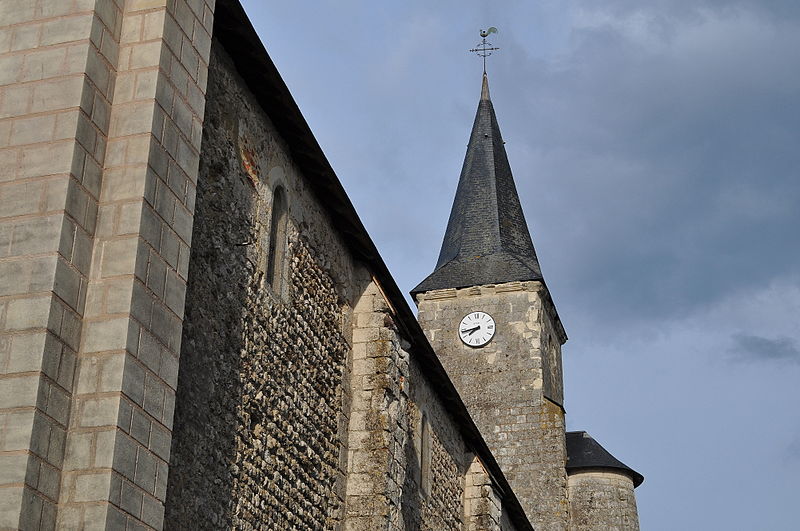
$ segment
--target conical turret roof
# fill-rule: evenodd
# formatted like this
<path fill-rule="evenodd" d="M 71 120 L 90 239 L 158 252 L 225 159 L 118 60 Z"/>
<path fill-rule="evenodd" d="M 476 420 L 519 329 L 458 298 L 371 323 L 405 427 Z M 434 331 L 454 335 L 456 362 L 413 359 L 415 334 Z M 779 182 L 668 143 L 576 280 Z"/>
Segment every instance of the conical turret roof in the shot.
<path fill-rule="evenodd" d="M 412 294 L 433 290 L 518 281 L 542 280 L 542 274 L 521 206 L 489 92 L 487 77 L 484 73 L 480 99 L 444 240 L 434 272 L 412 290 Z"/>
<path fill-rule="evenodd" d="M 585 431 L 566 432 L 567 463 L 566 468 L 568 473 L 584 469 L 605 468 L 618 470 L 630 476 L 636 488 L 645 480 L 643 476 L 617 459 L 604 448 Z"/>

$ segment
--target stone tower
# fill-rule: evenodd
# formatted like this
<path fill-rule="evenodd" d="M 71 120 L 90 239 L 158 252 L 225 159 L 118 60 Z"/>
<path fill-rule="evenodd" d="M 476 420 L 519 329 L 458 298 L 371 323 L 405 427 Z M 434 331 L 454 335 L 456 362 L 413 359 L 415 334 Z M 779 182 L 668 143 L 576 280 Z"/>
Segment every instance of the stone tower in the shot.
<path fill-rule="evenodd" d="M 568 458 L 567 466 L 570 509 L 570 523 L 569 527 L 571 531 L 590 531 L 596 529 L 621 529 L 634 531 L 639 529 L 637 508 L 634 491 L 644 480 L 643 476 L 614 457 L 585 431 L 576 431 L 566 433 L 566 439 Z"/>
<path fill-rule="evenodd" d="M 455 198 L 436 269 L 411 292 L 419 308 L 418 320 L 536 529 L 567 529 L 568 507 L 561 346 L 567 338 L 543 278 L 519 200 L 484 74 L 481 96 Z"/>

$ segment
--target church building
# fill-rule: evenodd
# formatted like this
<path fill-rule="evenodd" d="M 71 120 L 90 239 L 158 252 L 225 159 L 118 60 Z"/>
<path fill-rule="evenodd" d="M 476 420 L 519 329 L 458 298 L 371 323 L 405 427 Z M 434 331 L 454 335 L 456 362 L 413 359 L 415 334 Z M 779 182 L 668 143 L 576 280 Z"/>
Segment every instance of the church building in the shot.
<path fill-rule="evenodd" d="M 418 314 L 409 307 L 238 0 L 3 0 L 0 4 L 0 529 L 162 530 L 167 529 L 328 530 L 639 530 L 634 490 L 644 479 L 584 431 L 566 433 L 561 348 L 567 337 L 542 272 L 522 210 L 484 73 L 475 119 L 439 258 L 431 274 L 411 291 Z"/>

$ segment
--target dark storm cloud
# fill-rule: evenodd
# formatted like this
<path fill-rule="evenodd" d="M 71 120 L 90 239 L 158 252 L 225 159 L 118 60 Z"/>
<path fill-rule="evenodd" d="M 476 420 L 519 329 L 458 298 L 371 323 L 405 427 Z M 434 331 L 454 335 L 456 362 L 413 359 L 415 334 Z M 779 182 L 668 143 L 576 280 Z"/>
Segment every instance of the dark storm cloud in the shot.
<path fill-rule="evenodd" d="M 787 337 L 781 337 L 774 339 L 753 335 L 737 334 L 732 337 L 733 345 L 730 350 L 734 356 L 733 360 L 756 362 L 781 362 L 800 363 L 800 349 L 795 339 Z"/>
<path fill-rule="evenodd" d="M 696 20 L 703 17 L 710 12 L 714 13 L 731 14 L 741 11 L 764 15 L 782 20 L 800 18 L 800 4 L 793 0 L 651 0 L 644 2 L 637 0 L 585 0 L 578 3 L 585 7 L 603 9 L 618 15 L 627 15 L 633 13 L 659 14 L 665 20 Z"/>
<path fill-rule="evenodd" d="M 602 2 L 581 2 L 591 22 L 572 29 L 570 50 L 558 62 L 502 62 L 507 75 L 525 79 L 514 89 L 514 112 L 503 113 L 507 100 L 498 105 L 505 136 L 533 138 L 534 149 L 509 145 L 511 156 L 535 241 L 549 250 L 542 259 L 545 276 L 581 296 L 588 310 L 618 312 L 621 317 L 661 318 L 684 313 L 713 301 L 743 282 L 763 283 L 796 270 L 800 252 L 792 227 L 800 227 L 800 154 L 796 124 L 800 123 L 800 70 L 790 65 L 800 64 L 800 9 L 783 2 Z M 551 249 L 569 249 L 558 257 Z"/>
<path fill-rule="evenodd" d="M 800 155 L 797 126 L 800 120 L 800 2 L 771 0 L 569 0 L 556 3 L 520 3 L 476 8 L 464 3 L 409 4 L 399 15 L 381 6 L 346 18 L 353 27 L 329 23 L 343 8 L 337 3 L 321 3 L 325 15 L 307 20 L 288 4 L 269 7 L 272 20 L 295 17 L 299 27 L 324 43 L 302 46 L 280 25 L 271 29 L 270 48 L 287 76 L 295 69 L 305 73 L 290 86 L 402 288 L 409 289 L 431 272 L 452 200 L 479 89 L 475 58 L 464 53 L 476 37 L 474 30 L 486 21 L 501 28 L 496 40 L 502 51 L 490 59 L 492 93 L 514 172 L 545 275 L 557 299 L 571 299 L 586 313 L 657 320 L 682 315 L 715 301 L 740 284 L 764 285 L 797 269 L 800 253 L 791 229 L 800 225 Z M 341 96 L 342 92 L 360 94 L 357 104 Z M 362 36 L 355 29 L 381 28 Z M 327 90 L 313 90 L 324 78 Z"/>

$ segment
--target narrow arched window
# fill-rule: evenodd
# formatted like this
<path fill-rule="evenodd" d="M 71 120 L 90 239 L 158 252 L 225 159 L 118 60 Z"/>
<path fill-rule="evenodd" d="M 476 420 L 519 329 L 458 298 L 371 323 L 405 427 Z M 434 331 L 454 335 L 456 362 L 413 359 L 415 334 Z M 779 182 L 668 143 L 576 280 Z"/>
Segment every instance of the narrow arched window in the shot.
<path fill-rule="evenodd" d="M 279 291 L 283 272 L 284 256 L 286 247 L 288 214 L 286 195 L 283 187 L 278 186 L 273 193 L 272 211 L 271 215 L 267 261 L 266 276 L 266 281 L 275 291 Z"/>

